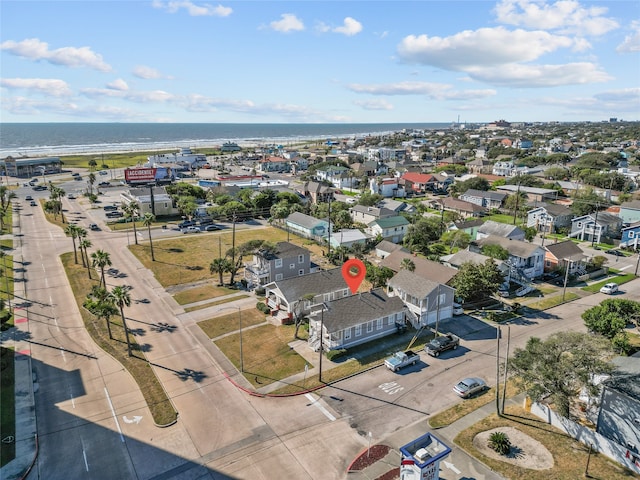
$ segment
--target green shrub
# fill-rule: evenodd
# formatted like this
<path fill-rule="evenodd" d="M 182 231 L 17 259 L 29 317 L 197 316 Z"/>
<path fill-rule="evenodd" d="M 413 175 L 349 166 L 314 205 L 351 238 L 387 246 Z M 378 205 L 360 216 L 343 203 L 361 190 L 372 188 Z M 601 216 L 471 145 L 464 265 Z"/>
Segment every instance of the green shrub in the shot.
<path fill-rule="evenodd" d="M 339 349 L 335 350 L 331 350 L 326 352 L 325 354 L 327 358 L 327 359 L 331 361 L 341 357 L 347 353 L 347 349 Z"/>
<path fill-rule="evenodd" d="M 270 310 L 268 306 L 263 302 L 257 302 L 256 307 L 258 310 L 266 314 L 270 313 Z"/>
<path fill-rule="evenodd" d="M 510 452 L 511 446 L 508 436 L 503 432 L 495 432 L 490 435 L 489 440 L 489 447 L 501 455 L 505 455 Z"/>
<path fill-rule="evenodd" d="M 258 296 L 264 296 L 266 292 L 266 291 L 264 287 L 259 287 L 255 289 L 255 294 Z"/>

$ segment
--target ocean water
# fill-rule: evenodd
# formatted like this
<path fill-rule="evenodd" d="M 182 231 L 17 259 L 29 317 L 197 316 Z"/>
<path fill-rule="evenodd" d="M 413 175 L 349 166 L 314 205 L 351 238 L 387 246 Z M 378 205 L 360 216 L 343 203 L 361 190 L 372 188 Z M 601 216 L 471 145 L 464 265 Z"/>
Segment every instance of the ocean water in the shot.
<path fill-rule="evenodd" d="M 320 140 L 357 137 L 401 131 L 406 128 L 422 130 L 447 128 L 450 124 L 445 123 L 369 124 L 199 124 L 101 123 L 1 123 L 0 128 L 0 159 L 7 156 L 20 157 L 34 157 L 164 150 L 177 149 L 181 147 L 202 148 L 218 146 L 228 141 L 237 143 L 241 146 L 281 144 L 285 145 L 304 140 Z"/>

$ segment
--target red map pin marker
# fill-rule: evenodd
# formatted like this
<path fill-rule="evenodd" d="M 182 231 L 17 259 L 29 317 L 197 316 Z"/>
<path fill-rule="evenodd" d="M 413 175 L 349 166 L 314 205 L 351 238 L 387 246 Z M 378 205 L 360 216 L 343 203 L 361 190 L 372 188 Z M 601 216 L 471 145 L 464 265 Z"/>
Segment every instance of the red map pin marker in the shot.
<path fill-rule="evenodd" d="M 358 259 L 349 259 L 342 265 L 342 276 L 349 287 L 352 294 L 356 293 L 366 274 L 366 268 L 363 262 Z"/>

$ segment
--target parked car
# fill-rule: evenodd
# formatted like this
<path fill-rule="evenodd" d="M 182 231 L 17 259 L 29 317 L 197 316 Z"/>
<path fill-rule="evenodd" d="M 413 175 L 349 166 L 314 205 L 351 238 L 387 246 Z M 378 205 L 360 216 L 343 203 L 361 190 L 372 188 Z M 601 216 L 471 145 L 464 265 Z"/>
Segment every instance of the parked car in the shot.
<path fill-rule="evenodd" d="M 35 191 L 40 191 L 47 190 L 47 187 L 43 185 L 35 185 L 32 189 Z"/>
<path fill-rule="evenodd" d="M 437 357 L 443 352 L 450 349 L 456 349 L 459 345 L 460 341 L 460 337 L 450 333 L 445 335 L 440 335 L 436 337 L 429 343 L 425 346 L 425 350 L 428 354 L 432 356 Z"/>
<path fill-rule="evenodd" d="M 70 199 L 74 199 L 76 198 L 75 194 L 71 193 L 67 195 L 67 198 Z"/>
<path fill-rule="evenodd" d="M 477 393 L 481 392 L 488 388 L 484 380 L 479 378 L 471 377 L 462 380 L 453 387 L 453 391 L 458 395 L 463 398 L 468 398 L 473 395 Z"/>
<path fill-rule="evenodd" d="M 100 229 L 100 227 L 96 224 L 94 223 L 90 223 L 89 226 L 90 230 L 95 231 L 99 231 Z"/>
<path fill-rule="evenodd" d="M 101 182 L 97 185 L 100 187 L 110 187 L 111 185 L 111 183 L 106 181 L 105 182 Z"/>
<path fill-rule="evenodd" d="M 103 208 L 104 211 L 113 211 L 118 209 L 118 207 L 114 205 L 105 205 Z"/>
<path fill-rule="evenodd" d="M 190 220 L 186 220 L 178 224 L 178 228 L 182 230 L 183 229 L 188 228 L 186 227 L 196 226 L 196 221 Z"/>
<path fill-rule="evenodd" d="M 600 289 L 600 293 L 607 294 L 611 295 L 619 291 L 619 287 L 618 284 L 614 283 L 607 283 Z"/>
<path fill-rule="evenodd" d="M 612 255 L 621 257 L 622 256 L 626 256 L 620 250 L 612 249 L 608 250 L 606 250 L 605 253 Z"/>
<path fill-rule="evenodd" d="M 193 226 L 189 226 L 181 230 L 183 234 L 194 233 L 200 233 L 201 231 L 199 227 Z"/>
<path fill-rule="evenodd" d="M 213 231 L 220 230 L 220 227 L 216 225 L 212 224 L 208 225 L 207 225 L 202 229 L 205 231 Z"/>
<path fill-rule="evenodd" d="M 71 174 L 73 177 L 79 177 L 80 175 L 80 173 L 76 172 L 75 172 Z"/>
<path fill-rule="evenodd" d="M 106 217 L 109 218 L 116 218 L 123 217 L 123 213 L 119 211 L 115 210 L 113 211 L 109 211 L 106 213 Z"/>
<path fill-rule="evenodd" d="M 464 310 L 460 304 L 456 303 L 454 303 L 453 306 L 453 315 L 462 315 L 464 312 Z"/>
<path fill-rule="evenodd" d="M 29 201 L 33 200 L 33 197 L 31 195 L 27 195 L 25 198 L 25 200 Z"/>
<path fill-rule="evenodd" d="M 384 363 L 387 368 L 395 372 L 404 367 L 410 365 L 415 365 L 420 359 L 419 354 L 416 353 L 410 350 L 405 351 L 401 351 L 394 353 L 394 355 L 386 359 Z"/>
<path fill-rule="evenodd" d="M 30 206 L 37 206 L 37 205 L 36 201 L 31 200 L 33 201 L 30 202 Z"/>
<path fill-rule="evenodd" d="M 76 181 L 81 181 L 82 179 L 80 176 L 76 176 L 72 178 Z"/>
<path fill-rule="evenodd" d="M 101 175 L 108 175 L 108 172 L 104 170 L 103 170 L 98 173 Z"/>

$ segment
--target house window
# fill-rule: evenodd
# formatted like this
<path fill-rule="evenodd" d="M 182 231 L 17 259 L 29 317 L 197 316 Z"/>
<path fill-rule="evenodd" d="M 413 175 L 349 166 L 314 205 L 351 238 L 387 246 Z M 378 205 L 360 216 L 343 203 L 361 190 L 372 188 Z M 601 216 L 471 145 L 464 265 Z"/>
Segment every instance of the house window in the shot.
<path fill-rule="evenodd" d="M 445 303 L 446 299 L 446 294 L 440 294 L 438 298 L 438 305 L 441 305 Z"/>
<path fill-rule="evenodd" d="M 355 328 L 355 337 L 357 337 L 361 335 L 362 329 L 362 325 L 356 325 Z"/>
<path fill-rule="evenodd" d="M 283 274 L 276 274 L 275 279 L 277 281 L 282 280 L 283 278 Z"/>
<path fill-rule="evenodd" d="M 347 297 L 349 294 L 348 290 L 346 289 L 344 290 L 343 291 L 343 297 Z"/>
<path fill-rule="evenodd" d="M 373 330 L 373 321 L 369 322 L 367 322 L 367 333 L 371 333 Z"/>
<path fill-rule="evenodd" d="M 577 222 L 577 228 L 582 228 L 582 222 Z"/>
<path fill-rule="evenodd" d="M 377 321 L 376 329 L 379 330 L 383 328 L 383 318 L 378 318 Z"/>
<path fill-rule="evenodd" d="M 628 238 L 634 238 L 635 234 L 635 232 L 633 231 L 629 231 L 628 234 Z"/>
<path fill-rule="evenodd" d="M 300 269 L 299 271 L 298 269 L 298 274 L 299 276 L 304 275 L 304 270 Z"/>
<path fill-rule="evenodd" d="M 289 265 L 289 269 L 292 270 L 295 268 L 295 263 L 294 265 L 293 263 Z"/>
<path fill-rule="evenodd" d="M 344 331 L 344 339 L 347 340 L 351 338 L 351 330 L 350 328 Z"/>
<path fill-rule="evenodd" d="M 276 259 L 275 262 L 275 267 L 277 268 L 281 268 L 283 264 L 283 260 L 281 259 Z"/>
<path fill-rule="evenodd" d="M 303 263 L 304 261 L 304 257 L 303 255 L 299 255 L 298 258 L 298 263 Z"/>

